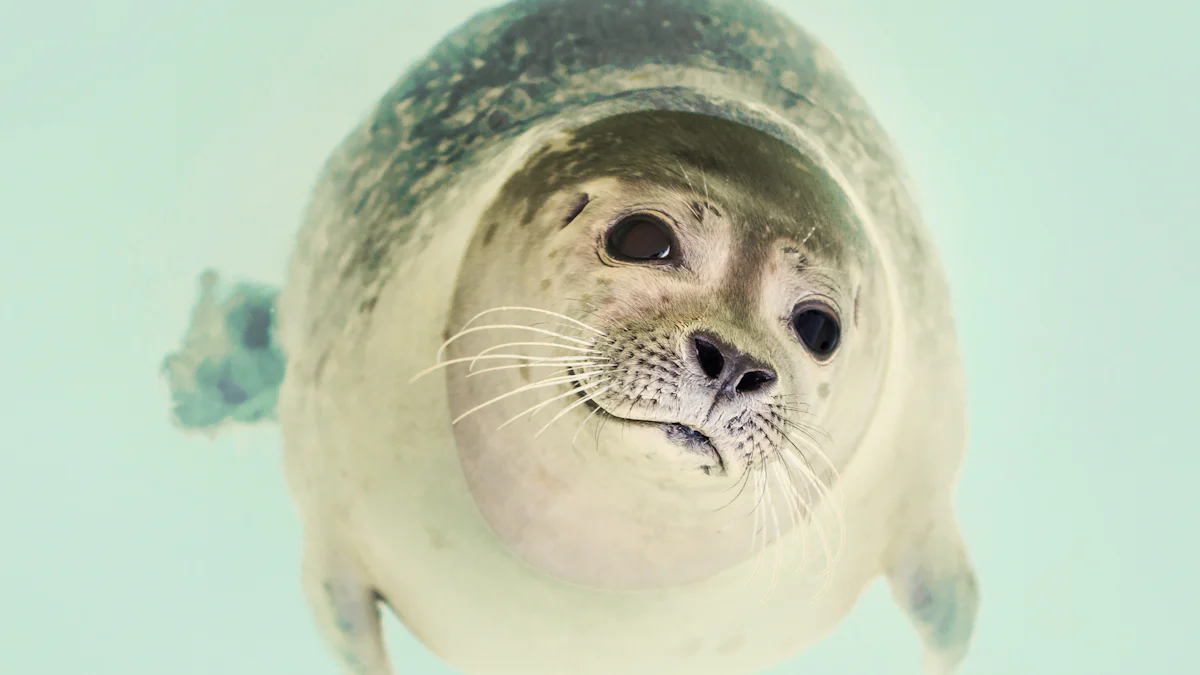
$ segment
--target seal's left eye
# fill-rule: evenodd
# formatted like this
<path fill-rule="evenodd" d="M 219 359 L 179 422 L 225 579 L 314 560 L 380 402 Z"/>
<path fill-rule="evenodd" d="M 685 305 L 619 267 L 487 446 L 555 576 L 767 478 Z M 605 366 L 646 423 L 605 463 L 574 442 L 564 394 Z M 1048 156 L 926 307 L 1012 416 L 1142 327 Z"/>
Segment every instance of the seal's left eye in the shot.
<path fill-rule="evenodd" d="M 674 252 L 673 247 L 673 239 L 667 225 L 660 219 L 651 215 L 639 213 L 631 215 L 623 219 L 612 228 L 607 236 L 606 246 L 610 255 L 618 259 L 633 261 L 641 261 L 664 260 L 670 258 Z"/>

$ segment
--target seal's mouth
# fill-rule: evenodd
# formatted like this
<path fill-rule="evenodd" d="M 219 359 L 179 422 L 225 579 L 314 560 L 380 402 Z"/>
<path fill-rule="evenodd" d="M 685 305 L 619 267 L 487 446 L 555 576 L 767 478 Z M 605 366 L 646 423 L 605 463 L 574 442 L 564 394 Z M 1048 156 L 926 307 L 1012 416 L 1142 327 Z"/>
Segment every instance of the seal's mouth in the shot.
<path fill-rule="evenodd" d="M 649 427 L 657 427 L 662 430 L 668 441 L 690 452 L 708 456 L 714 461 L 714 465 L 704 467 L 704 473 L 720 475 L 725 473 L 725 465 L 724 458 L 706 434 L 690 426 L 680 423 L 651 421 L 619 416 L 602 407 L 590 399 L 586 399 L 586 393 L 582 391 L 575 395 L 584 400 L 583 405 L 591 410 L 593 414 L 625 424 Z M 580 387 L 576 381 L 572 387 Z"/>

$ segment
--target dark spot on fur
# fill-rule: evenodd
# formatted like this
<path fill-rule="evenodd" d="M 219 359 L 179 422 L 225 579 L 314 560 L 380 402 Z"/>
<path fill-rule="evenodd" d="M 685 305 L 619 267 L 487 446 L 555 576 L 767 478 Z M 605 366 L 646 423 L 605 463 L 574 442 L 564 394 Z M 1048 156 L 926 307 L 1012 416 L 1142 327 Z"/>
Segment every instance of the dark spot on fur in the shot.
<path fill-rule="evenodd" d="M 487 126 L 494 132 L 502 132 L 512 126 L 512 119 L 507 113 L 502 110 L 496 110 L 487 116 Z"/>
<path fill-rule="evenodd" d="M 492 222 L 486 226 L 481 243 L 483 247 L 488 246 L 492 241 L 498 228 L 498 222 Z"/>
<path fill-rule="evenodd" d="M 249 397 L 246 391 L 241 387 L 235 383 L 226 375 L 217 381 L 216 385 L 221 394 L 223 402 L 229 405 L 239 405 L 245 402 Z"/>
<path fill-rule="evenodd" d="M 824 399 L 828 397 L 830 392 L 830 388 L 828 382 L 823 382 L 818 387 L 818 394 L 820 398 Z"/>
<path fill-rule="evenodd" d="M 860 305 L 861 295 L 861 290 L 856 293 L 854 303 L 854 312 L 855 322 L 858 323 L 861 317 Z"/>
<path fill-rule="evenodd" d="M 368 313 L 372 312 L 376 305 L 378 298 L 376 297 L 371 297 L 362 301 L 359 308 L 361 313 Z"/>
<path fill-rule="evenodd" d="M 367 192 L 357 201 L 353 209 L 353 215 L 360 215 L 373 194 L 371 192 Z"/>
<path fill-rule="evenodd" d="M 578 196 L 572 206 L 565 220 L 562 225 L 564 228 L 572 223 L 580 214 L 588 204 L 590 201 L 590 197 L 585 193 Z"/>
<path fill-rule="evenodd" d="M 540 284 L 541 290 L 548 290 L 551 285 L 550 279 L 543 279 Z"/>
<path fill-rule="evenodd" d="M 272 312 L 270 306 L 258 306 L 249 310 L 249 316 L 243 334 L 243 345 L 250 350 L 260 350 L 269 347 L 271 338 L 271 332 Z"/>

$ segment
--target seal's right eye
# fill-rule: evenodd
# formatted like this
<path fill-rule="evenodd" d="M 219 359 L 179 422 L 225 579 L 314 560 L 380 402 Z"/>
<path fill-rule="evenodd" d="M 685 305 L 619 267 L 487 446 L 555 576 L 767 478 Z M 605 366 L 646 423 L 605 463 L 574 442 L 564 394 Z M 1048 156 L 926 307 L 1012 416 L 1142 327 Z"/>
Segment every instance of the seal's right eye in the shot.
<path fill-rule="evenodd" d="M 614 226 L 607 235 L 606 246 L 610 255 L 617 259 L 629 261 L 658 261 L 670 259 L 675 254 L 673 237 L 668 227 L 661 219 L 647 213 L 637 213 L 625 217 Z"/>
<path fill-rule="evenodd" d="M 811 353 L 820 360 L 827 360 L 840 344 L 840 327 L 837 320 L 831 312 L 824 308 L 808 306 L 800 308 L 792 318 L 792 326 L 798 338 Z"/>

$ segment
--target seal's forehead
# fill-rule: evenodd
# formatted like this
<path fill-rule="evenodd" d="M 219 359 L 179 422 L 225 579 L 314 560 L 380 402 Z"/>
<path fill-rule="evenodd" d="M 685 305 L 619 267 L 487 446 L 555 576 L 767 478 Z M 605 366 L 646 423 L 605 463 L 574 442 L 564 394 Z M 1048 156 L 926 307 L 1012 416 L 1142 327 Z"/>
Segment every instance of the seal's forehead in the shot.
<path fill-rule="evenodd" d="M 717 117 L 670 111 L 646 111 L 617 115 L 586 125 L 546 144 L 504 188 L 508 196 L 526 201 L 529 211 L 526 221 L 544 200 L 561 189 L 606 177 L 643 184 L 707 200 L 723 212 L 723 218 L 737 229 L 737 238 L 750 248 L 761 250 L 788 241 L 824 258 L 839 259 L 866 240 L 848 199 L 827 171 L 798 150 L 761 131 Z"/>

